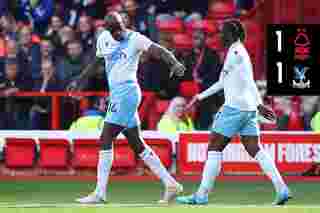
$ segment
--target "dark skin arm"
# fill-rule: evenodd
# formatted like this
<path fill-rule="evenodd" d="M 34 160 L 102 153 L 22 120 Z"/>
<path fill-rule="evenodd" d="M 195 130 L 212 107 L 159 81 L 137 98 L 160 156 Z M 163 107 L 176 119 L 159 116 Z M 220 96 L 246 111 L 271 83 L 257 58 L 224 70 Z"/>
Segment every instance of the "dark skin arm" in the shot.
<path fill-rule="evenodd" d="M 98 68 L 103 59 L 95 57 L 94 61 L 86 66 L 85 68 L 77 78 L 77 79 L 73 81 L 67 86 L 67 90 L 69 91 L 73 91 L 79 89 L 80 84 L 82 88 L 83 84 L 84 86 L 84 82 L 90 78 L 98 74 L 99 69 Z"/>
<path fill-rule="evenodd" d="M 172 77 L 174 73 L 175 74 L 180 77 L 183 76 L 185 69 L 184 65 L 181 64 L 169 50 L 155 43 L 153 43 L 150 47 L 147 52 L 149 54 L 153 57 L 158 58 L 163 61 L 169 66 L 170 70 L 170 77 Z"/>

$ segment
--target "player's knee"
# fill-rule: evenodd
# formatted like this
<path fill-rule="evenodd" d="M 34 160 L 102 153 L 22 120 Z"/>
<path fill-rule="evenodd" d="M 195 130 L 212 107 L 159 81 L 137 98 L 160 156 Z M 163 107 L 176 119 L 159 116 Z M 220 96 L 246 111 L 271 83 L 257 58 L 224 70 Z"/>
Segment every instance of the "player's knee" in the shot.
<path fill-rule="evenodd" d="M 241 139 L 242 143 L 244 146 L 249 155 L 253 158 L 255 157 L 258 152 L 259 152 L 260 148 L 258 141 L 259 141 L 257 136 L 242 136 Z"/>
<path fill-rule="evenodd" d="M 103 131 L 100 138 L 101 148 L 103 150 L 108 150 L 112 149 L 112 143 L 114 139 L 118 136 L 123 129 L 123 127 L 117 125 L 113 125 L 105 123 L 105 125 L 103 129 Z"/>
<path fill-rule="evenodd" d="M 230 138 L 224 136 L 216 133 L 212 133 L 210 136 L 210 140 L 208 148 L 209 151 L 215 151 L 222 152 L 227 145 L 230 141 Z"/>
<path fill-rule="evenodd" d="M 137 129 L 128 129 L 123 132 L 126 137 L 127 137 L 128 141 L 129 144 L 132 149 L 135 153 L 137 155 L 138 155 L 144 151 L 145 147 L 145 145 L 142 138 L 139 135 L 139 133 Z"/>

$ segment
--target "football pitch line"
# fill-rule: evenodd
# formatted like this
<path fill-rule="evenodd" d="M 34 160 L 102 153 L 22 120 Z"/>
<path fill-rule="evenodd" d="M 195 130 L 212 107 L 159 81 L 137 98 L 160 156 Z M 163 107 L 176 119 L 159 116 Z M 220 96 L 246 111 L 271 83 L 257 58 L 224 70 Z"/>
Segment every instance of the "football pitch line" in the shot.
<path fill-rule="evenodd" d="M 239 209 L 243 208 L 260 209 L 270 209 L 274 208 L 293 209 L 306 209 L 310 208 L 315 209 L 320 209 L 320 205 L 288 205 L 282 206 L 262 205 L 264 204 L 258 205 L 244 205 L 212 204 L 199 206 L 189 205 L 181 205 L 173 203 L 168 205 L 164 204 L 148 203 L 118 203 L 96 204 L 88 204 L 66 203 L 23 203 L 19 204 L 19 203 L 14 204 L 6 203 L 0 203 L 0 209 L 3 208 L 136 208 L 177 208 L 206 208 Z"/>

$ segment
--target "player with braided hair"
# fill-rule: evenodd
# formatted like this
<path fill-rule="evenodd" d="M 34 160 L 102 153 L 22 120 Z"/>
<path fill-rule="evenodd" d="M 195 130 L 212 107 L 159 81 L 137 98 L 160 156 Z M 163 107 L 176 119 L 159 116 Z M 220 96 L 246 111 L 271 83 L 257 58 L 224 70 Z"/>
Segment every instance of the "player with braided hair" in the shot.
<path fill-rule="evenodd" d="M 264 173 L 271 179 L 277 193 L 274 205 L 283 205 L 288 201 L 290 192 L 269 154 L 264 151 L 259 142 L 260 133 L 257 121 L 258 112 L 265 118 L 271 121 L 275 121 L 276 117 L 272 110 L 262 105 L 262 101 L 253 77 L 253 70 L 249 55 L 243 44 L 245 37 L 245 30 L 239 21 L 233 20 L 224 22 L 222 30 L 222 39 L 224 45 L 228 50 L 222 71 L 220 75 L 219 81 L 203 92 L 195 96 L 185 109 L 188 110 L 196 103 L 223 89 L 225 96 L 225 103 L 216 115 L 213 125 L 208 150 L 208 156 L 204 168 L 202 176 L 202 180 L 197 192 L 189 196 L 181 196 L 176 199 L 177 203 L 186 204 L 202 205 L 208 203 L 208 194 L 214 188 L 215 178 L 220 174 L 223 151 L 230 141 L 233 136 L 240 134 L 242 143 L 251 157 L 256 159 Z"/>

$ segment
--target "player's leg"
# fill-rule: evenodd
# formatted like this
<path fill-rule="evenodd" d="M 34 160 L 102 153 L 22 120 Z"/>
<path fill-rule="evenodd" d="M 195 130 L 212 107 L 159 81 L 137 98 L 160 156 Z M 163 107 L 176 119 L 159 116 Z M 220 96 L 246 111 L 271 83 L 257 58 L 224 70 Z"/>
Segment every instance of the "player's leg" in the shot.
<path fill-rule="evenodd" d="M 129 128 L 123 131 L 123 134 L 127 137 L 129 144 L 136 154 L 138 156 L 139 156 L 150 169 L 162 182 L 165 186 L 166 189 L 161 202 L 169 202 L 173 198 L 179 193 L 183 191 L 183 187 L 172 177 L 168 171 L 161 162 L 159 158 L 152 150 L 144 141 L 142 137 L 140 128 L 137 126 L 135 127 Z"/>
<path fill-rule="evenodd" d="M 113 141 L 124 128 L 124 127 L 115 124 L 111 124 L 105 121 L 103 131 L 100 138 L 101 148 L 99 152 L 99 156 L 97 168 L 97 179 L 95 191 L 86 197 L 78 199 L 77 198 L 77 202 L 84 203 L 96 203 L 106 201 L 106 190 L 109 176 L 112 165 L 113 157 Z"/>
<path fill-rule="evenodd" d="M 239 129 L 239 111 L 229 107 L 225 107 L 222 111 L 218 112 L 215 118 L 211 135 L 208 147 L 208 156 L 203 170 L 201 183 L 199 187 L 197 192 L 189 196 L 178 197 L 177 200 L 178 203 L 187 204 L 208 204 L 208 196 L 209 192 L 213 189 L 216 179 L 220 172 L 223 154 L 222 154 L 224 149 L 230 141 L 233 135 L 237 133 Z"/>
<path fill-rule="evenodd" d="M 242 127 L 240 131 L 241 140 L 246 150 L 252 158 L 255 158 L 258 162 L 260 166 L 263 171 L 271 180 L 277 193 L 277 196 L 274 204 L 280 205 L 285 203 L 289 197 L 289 190 L 283 179 L 280 174 L 274 162 L 268 153 L 264 151 L 259 142 L 259 136 L 260 134 L 255 113 L 249 113 L 247 121 Z"/>

